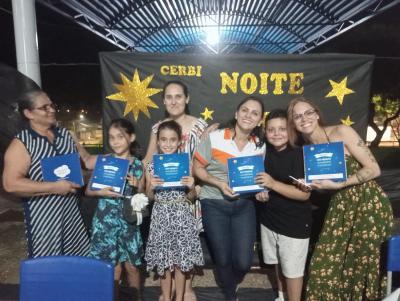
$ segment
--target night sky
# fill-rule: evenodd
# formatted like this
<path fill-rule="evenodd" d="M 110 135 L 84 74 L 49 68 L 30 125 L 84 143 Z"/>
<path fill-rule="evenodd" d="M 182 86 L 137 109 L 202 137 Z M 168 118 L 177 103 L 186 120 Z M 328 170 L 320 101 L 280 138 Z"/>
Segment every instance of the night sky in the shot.
<path fill-rule="evenodd" d="M 89 112 L 100 113 L 101 109 L 101 92 L 100 69 L 98 61 L 98 52 L 103 51 L 115 51 L 120 49 L 92 33 L 82 28 L 60 15 L 37 3 L 36 7 L 42 82 L 43 89 L 48 92 L 55 102 L 66 104 L 72 108 L 90 108 Z M 400 6 L 398 5 L 323 45 L 313 50 L 314 53 L 321 52 L 372 54 L 377 55 L 373 76 L 372 93 L 384 93 L 400 97 Z M 11 0 L 0 0 L 0 61 L 12 66 L 16 66 Z"/>

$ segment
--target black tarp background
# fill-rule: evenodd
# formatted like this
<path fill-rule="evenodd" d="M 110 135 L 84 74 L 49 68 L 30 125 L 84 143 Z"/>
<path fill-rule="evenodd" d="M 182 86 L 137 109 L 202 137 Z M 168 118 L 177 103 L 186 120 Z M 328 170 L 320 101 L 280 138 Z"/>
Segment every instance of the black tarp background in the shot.
<path fill-rule="evenodd" d="M 223 122 L 233 117 L 236 106 L 242 99 L 251 94 L 257 95 L 263 99 L 267 111 L 276 108 L 284 108 L 291 99 L 303 95 L 312 100 L 320 107 L 328 124 L 336 124 L 348 118 L 353 122 L 353 126 L 362 138 L 366 136 L 371 74 L 374 57 L 369 55 L 337 54 L 275 55 L 244 54 L 220 55 L 163 54 L 157 53 L 148 54 L 120 52 L 101 52 L 100 58 L 103 94 L 103 125 L 104 141 L 107 141 L 106 129 L 111 119 L 124 116 L 135 123 L 137 130 L 137 137 L 142 146 L 146 147 L 151 126 L 157 121 L 164 118 L 164 108 L 160 91 L 166 81 L 173 80 L 182 80 L 189 88 L 190 100 L 189 105 L 191 114 L 199 118 L 206 108 L 213 111 L 212 119 L 207 122 Z M 149 117 L 139 111 L 137 120 L 134 119 L 135 105 L 144 106 L 149 113 Z M 334 96 L 327 97 L 333 90 L 333 85 L 337 85 L 336 92 L 344 96 L 340 99 Z M 188 75 L 193 66 L 197 70 L 192 77 Z M 158 108 L 148 107 L 150 99 Z M 133 79 L 135 71 L 139 78 Z M 146 88 L 141 84 L 146 80 Z M 146 91 L 151 96 L 145 97 Z M 125 76 L 125 83 L 121 78 Z M 351 89 L 352 93 L 345 89 Z"/>
<path fill-rule="evenodd" d="M 38 87 L 35 82 L 15 69 L 0 62 L 0 152 L 1 156 L 0 167 L 2 166 L 4 152 L 12 138 L 21 126 L 21 120 L 18 113 L 16 111 L 17 106 L 16 105 L 19 95 L 28 90 Z"/>
<path fill-rule="evenodd" d="M 19 127 L 19 117 L 15 110 L 15 103 L 21 93 L 37 86 L 34 82 L 20 73 L 15 69 L 0 63 L 0 150 L 1 157 L 3 160 L 3 151 Z M 391 162 L 384 162 L 384 168 L 381 176 L 377 180 L 388 194 L 391 200 L 395 217 L 400 218 L 400 169 L 391 168 Z M 239 297 L 241 301 L 249 301 L 274 300 L 275 296 L 272 289 L 247 288 L 241 287 L 239 290 Z M 349 106 L 345 106 L 346 110 L 345 114 L 352 114 L 351 120 L 357 120 L 366 127 L 366 114 L 365 107 L 367 104 L 366 100 L 361 106 L 363 113 L 357 114 L 352 113 L 352 109 L 361 110 L 354 104 L 359 102 L 357 99 L 353 100 L 350 96 L 355 96 L 360 97 L 360 92 L 355 95 L 346 95 L 344 103 L 349 102 Z M 195 289 L 199 301 L 206 301 L 223 300 L 222 295 L 219 289 L 214 287 L 196 287 Z M 150 109 L 152 119 L 145 122 L 144 116 L 140 116 L 139 122 L 144 136 L 148 135 L 150 129 L 148 125 L 157 120 L 162 118 L 163 112 L 161 100 L 158 94 L 155 102 L 159 105 L 160 109 L 154 110 Z M 337 122 L 336 118 L 340 117 L 340 113 L 338 109 L 345 109 L 340 107 L 335 99 L 323 99 L 322 103 L 328 106 L 322 106 L 326 116 L 333 122 Z M 13 300 L 17 300 L 18 290 L 18 286 L 13 284 L 0 284 L 0 299 Z M 92 199 L 84 199 L 83 211 L 86 222 L 90 225 L 91 218 L 97 202 Z M 233 111 L 234 102 L 246 95 L 242 94 L 232 98 L 232 103 L 226 104 L 222 104 L 223 112 L 213 116 L 230 117 Z M 145 300 L 158 300 L 159 292 L 159 287 L 145 287 L 144 292 Z M 361 57 L 356 66 L 362 66 L 368 70 L 371 66 L 371 57 Z M 208 267 L 212 269 L 212 261 L 203 240 L 203 246 Z M 332 65 L 327 66 L 322 59 L 318 59 L 318 65 L 320 69 L 330 69 Z M 193 115 L 198 116 L 202 108 L 202 104 L 198 108 L 191 106 Z M 339 57 L 343 58 L 342 54 L 339 56 L 333 55 L 334 61 L 337 65 L 337 69 L 340 69 Z M 192 103 L 200 103 L 193 94 L 194 90 L 191 84 L 189 87 L 192 93 Z M 127 294 L 122 294 L 121 300 L 129 300 Z M 285 97 L 279 98 L 275 104 L 280 103 L 281 99 L 289 99 L 287 94 Z M 210 100 L 210 108 L 217 102 Z M 162 81 L 158 80 L 157 87 L 161 87 Z M 258 259 L 256 255 L 253 263 L 258 264 Z M 351 80 L 349 80 L 347 85 L 353 88 Z M 395 285 L 399 285 L 398 276 L 395 280 Z M 122 64 L 120 70 L 128 68 Z M 326 86 L 321 95 L 327 93 Z M 166 77 L 162 79 L 163 81 L 174 77 Z M 362 95 L 367 96 L 367 88 Z M 131 77 L 132 70 L 126 75 Z M 270 97 L 268 95 L 264 97 L 269 101 Z M 370 78 L 364 72 L 364 77 Z M 360 116 L 359 120 L 353 116 Z M 347 60 L 352 60 L 352 55 Z M 141 81 L 144 78 L 141 73 Z M 117 75 L 117 81 L 121 79 Z M 230 113 L 225 116 L 224 112 Z M 393 234 L 400 234 L 400 232 L 396 232 Z M 318 78 L 314 76 L 316 82 Z M 233 65 L 228 68 L 236 67 Z M 207 94 L 206 91 L 201 92 Z M 267 103 L 267 107 L 271 104 Z"/>

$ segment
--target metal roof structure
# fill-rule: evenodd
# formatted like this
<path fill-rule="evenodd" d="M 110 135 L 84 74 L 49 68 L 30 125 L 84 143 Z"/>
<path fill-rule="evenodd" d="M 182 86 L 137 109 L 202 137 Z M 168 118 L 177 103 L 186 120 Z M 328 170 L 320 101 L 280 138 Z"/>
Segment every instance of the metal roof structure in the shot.
<path fill-rule="evenodd" d="M 71 19 L 76 23 L 95 33 L 124 50 L 144 52 L 179 52 L 238 53 L 252 52 L 284 54 L 295 53 L 304 53 L 333 38 L 389 8 L 400 3 L 400 0 L 231 0 L 102 0 L 35 0 L 39 3 Z"/>

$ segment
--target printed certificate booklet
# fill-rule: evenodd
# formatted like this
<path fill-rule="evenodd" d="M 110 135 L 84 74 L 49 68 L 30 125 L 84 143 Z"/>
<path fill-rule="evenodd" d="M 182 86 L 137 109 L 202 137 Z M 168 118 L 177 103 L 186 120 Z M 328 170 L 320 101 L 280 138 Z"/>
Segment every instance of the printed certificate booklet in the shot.
<path fill-rule="evenodd" d="M 175 153 L 173 154 L 159 154 L 153 155 L 154 169 L 154 174 L 161 178 L 164 182 L 160 189 L 164 188 L 177 187 L 183 187 L 180 182 L 182 177 L 190 175 L 189 159 L 189 155 L 186 153 Z"/>
<path fill-rule="evenodd" d="M 310 183 L 314 180 L 318 180 L 327 179 L 338 182 L 346 181 L 347 177 L 346 164 L 345 159 L 343 142 L 332 142 L 332 143 L 309 145 L 303 146 L 304 165 L 305 175 L 305 182 Z"/>
<path fill-rule="evenodd" d="M 257 155 L 249 156 L 232 158 L 228 159 L 228 170 L 229 186 L 236 192 L 240 194 L 259 192 L 264 190 L 264 188 L 255 183 L 255 176 L 259 173 L 264 171 L 264 161 L 263 156 Z"/>
<path fill-rule="evenodd" d="M 129 166 L 129 160 L 125 159 L 117 158 L 110 155 L 106 156 L 99 155 L 97 159 L 90 183 L 90 189 L 95 190 L 99 190 L 106 187 L 112 187 L 113 191 L 119 193 L 123 193 L 126 181 L 126 177 L 128 172 Z"/>
<path fill-rule="evenodd" d="M 40 161 L 42 173 L 44 181 L 51 182 L 62 180 L 67 180 L 82 186 L 84 185 L 83 180 L 81 167 L 80 163 L 80 159 L 78 153 L 70 153 L 72 154 L 61 155 L 45 158 Z"/>

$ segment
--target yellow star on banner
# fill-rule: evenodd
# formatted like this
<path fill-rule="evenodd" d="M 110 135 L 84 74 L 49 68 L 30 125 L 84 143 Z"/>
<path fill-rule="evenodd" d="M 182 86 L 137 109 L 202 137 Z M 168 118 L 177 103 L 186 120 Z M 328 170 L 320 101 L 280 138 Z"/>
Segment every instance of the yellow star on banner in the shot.
<path fill-rule="evenodd" d="M 264 112 L 264 114 L 263 118 L 259 124 L 259 126 L 263 126 L 262 127 L 265 125 L 265 121 L 267 117 L 270 112 Z"/>
<path fill-rule="evenodd" d="M 123 85 L 115 84 L 114 85 L 120 92 L 105 97 L 110 100 L 122 101 L 126 103 L 124 111 L 124 117 L 130 112 L 134 113 L 133 114 L 136 122 L 140 111 L 144 113 L 149 119 L 150 117 L 148 107 L 155 108 L 159 108 L 149 97 L 153 95 L 159 93 L 163 89 L 151 88 L 147 88 L 153 78 L 154 75 L 150 75 L 141 82 L 139 76 L 137 69 L 136 68 L 131 82 L 124 74 L 120 73 L 122 84 Z"/>
<path fill-rule="evenodd" d="M 204 111 L 201 113 L 200 113 L 203 117 L 203 118 L 206 122 L 208 119 L 213 120 L 212 114 L 215 112 L 213 110 L 209 110 L 208 107 L 205 107 Z"/>
<path fill-rule="evenodd" d="M 350 126 L 355 123 L 352 121 L 351 120 L 349 114 L 346 119 L 341 119 L 341 123 L 345 125 Z"/>
<path fill-rule="evenodd" d="M 338 83 L 334 81 L 329 79 L 332 89 L 325 97 L 336 97 L 341 105 L 343 104 L 344 96 L 348 94 L 355 93 L 354 91 L 348 88 L 347 87 L 347 75 L 342 81 Z"/>

